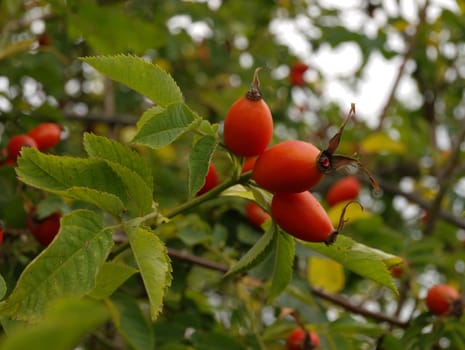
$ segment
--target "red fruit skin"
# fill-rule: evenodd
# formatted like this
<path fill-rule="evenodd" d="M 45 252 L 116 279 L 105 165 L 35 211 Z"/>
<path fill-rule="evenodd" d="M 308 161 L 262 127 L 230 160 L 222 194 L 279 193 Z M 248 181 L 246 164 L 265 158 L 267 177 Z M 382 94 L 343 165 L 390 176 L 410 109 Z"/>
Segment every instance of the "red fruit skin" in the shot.
<path fill-rule="evenodd" d="M 7 148 L 8 158 L 15 161 L 19 155 L 20 151 L 22 147 L 33 147 L 37 148 L 37 144 L 35 140 L 28 135 L 26 134 L 19 134 L 14 136 L 9 140 L 9 142 Z"/>
<path fill-rule="evenodd" d="M 443 315 L 448 314 L 451 310 L 453 303 L 461 299 L 460 293 L 454 288 L 448 285 L 444 284 L 437 284 L 428 290 L 426 298 L 426 304 L 428 308 L 433 314 L 438 315 Z"/>
<path fill-rule="evenodd" d="M 37 144 L 38 150 L 43 151 L 52 148 L 60 142 L 62 129 L 59 124 L 53 123 L 41 123 L 34 128 L 29 131 L 28 135 L 34 139 Z"/>
<path fill-rule="evenodd" d="M 296 328 L 288 335 L 286 345 L 287 346 L 287 350 L 304 350 L 305 333 L 303 329 L 301 328 Z M 310 330 L 308 330 L 310 337 L 311 342 L 312 344 L 315 348 L 319 346 L 320 345 L 320 341 L 318 335 L 314 332 Z"/>
<path fill-rule="evenodd" d="M 43 219 L 39 220 L 35 215 L 35 211 L 33 210 L 27 215 L 27 224 L 30 231 L 38 242 L 46 248 L 53 240 L 57 234 L 59 230 L 60 226 L 60 220 L 62 215 L 60 212 L 56 212 Z"/>
<path fill-rule="evenodd" d="M 260 155 L 266 148 L 272 139 L 273 133 L 273 121 L 271 112 L 268 106 L 263 99 L 253 100 L 244 96 L 234 102 L 227 113 L 224 123 L 224 141 L 228 149 L 233 153 L 238 156 L 250 157 Z"/>
<path fill-rule="evenodd" d="M 390 269 L 390 271 L 391 275 L 396 278 L 399 278 L 403 276 L 405 271 L 404 270 L 404 266 L 395 266 Z"/>
<path fill-rule="evenodd" d="M 261 230 L 261 225 L 266 221 L 272 218 L 271 217 L 271 216 L 257 204 L 253 202 L 248 202 L 245 209 L 247 219 L 251 223 L 256 227 Z"/>
<path fill-rule="evenodd" d="M 357 178 L 353 176 L 346 176 L 335 183 L 331 186 L 326 195 L 326 200 L 329 206 L 333 206 L 338 203 L 345 201 L 353 200 L 357 198 L 360 192 L 361 184 Z"/>
<path fill-rule="evenodd" d="M 243 173 L 245 173 L 252 170 L 258 157 L 259 156 L 256 156 L 252 157 L 248 157 L 245 161 L 243 165 L 242 172 Z"/>
<path fill-rule="evenodd" d="M 290 74 L 289 76 L 291 85 L 296 86 L 303 86 L 305 85 L 304 74 L 309 68 L 309 66 L 304 63 L 300 62 L 299 62 L 292 64 L 290 70 Z"/>
<path fill-rule="evenodd" d="M 301 192 L 309 190 L 317 184 L 322 178 L 323 174 L 318 168 L 318 157 L 321 151 L 312 144 L 307 142 L 296 140 L 292 140 L 282 142 L 269 148 L 259 156 L 253 169 L 252 178 L 263 188 L 272 192 Z"/>
<path fill-rule="evenodd" d="M 311 242 L 328 242 L 331 235 L 335 230 L 327 213 L 320 203 L 310 192 L 290 193 L 279 192 L 273 195 L 271 206 L 271 215 L 273 219 L 284 231 L 293 236 L 304 241 Z"/>
<path fill-rule="evenodd" d="M 196 195 L 199 196 L 209 191 L 218 185 L 220 182 L 218 174 L 216 168 L 213 163 L 211 163 L 208 170 L 203 187 L 198 191 Z"/>

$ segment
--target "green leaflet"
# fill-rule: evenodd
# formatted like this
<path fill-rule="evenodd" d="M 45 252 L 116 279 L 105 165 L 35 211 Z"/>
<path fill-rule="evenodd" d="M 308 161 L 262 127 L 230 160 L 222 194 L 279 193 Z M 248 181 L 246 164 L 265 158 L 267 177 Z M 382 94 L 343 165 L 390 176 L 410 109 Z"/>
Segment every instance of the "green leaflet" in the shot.
<path fill-rule="evenodd" d="M 121 263 L 109 262 L 105 262 L 101 267 L 98 274 L 96 279 L 96 283 L 94 289 L 88 295 L 96 299 L 103 299 L 107 298 L 113 294 L 126 280 L 134 274 L 138 272 L 138 270 L 128 265 Z"/>
<path fill-rule="evenodd" d="M 127 146 L 106 137 L 96 135 L 88 133 L 84 133 L 84 147 L 89 157 L 93 157 L 102 159 L 119 164 L 135 172 L 145 181 L 147 186 L 153 186 L 153 178 L 151 170 L 149 166 L 139 154 Z"/>
<path fill-rule="evenodd" d="M 76 199 L 89 202 L 117 216 L 124 208 L 124 203 L 128 201 L 125 185 L 120 178 L 104 160 L 94 158 L 88 159 L 60 156 L 49 155 L 40 152 L 34 148 L 23 149 L 21 157 L 18 160 L 18 166 L 16 170 L 19 180 L 29 185 L 40 189 Z"/>
<path fill-rule="evenodd" d="M 72 296 L 79 297 L 86 295 L 94 288 L 97 274 L 100 268 L 105 261 L 113 245 L 112 232 L 103 228 L 101 217 L 93 212 L 85 210 L 78 210 L 62 217 L 60 230 L 54 241 L 33 260 L 25 269 L 18 280 L 17 284 L 9 297 L 0 307 L 1 313 L 20 320 L 33 320 L 38 318 L 42 315 L 47 303 L 55 299 Z"/>
<path fill-rule="evenodd" d="M 266 256 L 270 253 L 273 248 L 278 237 L 278 233 L 275 225 L 271 225 L 268 229 L 252 247 L 236 264 L 232 266 L 226 274 L 228 276 L 242 272 L 249 269 L 263 261 Z"/>
<path fill-rule="evenodd" d="M 154 334 L 148 321 L 145 317 L 137 302 L 134 298 L 121 294 L 116 294 L 110 298 L 110 307 L 112 315 L 112 318 L 118 331 L 131 346 L 132 349 L 139 350 L 154 349 Z"/>
<path fill-rule="evenodd" d="M 146 111 L 137 125 L 138 131 L 133 140 L 133 142 L 143 144 L 152 148 L 160 148 L 169 144 L 176 140 L 180 136 L 187 131 L 192 124 L 200 118 L 184 103 L 175 103 L 163 108 L 156 106 Z"/>
<path fill-rule="evenodd" d="M 148 62 L 141 58 L 127 55 L 117 55 L 113 56 L 101 56 L 80 58 L 91 66 L 111 79 L 124 84 L 150 99 L 157 104 L 164 107 L 174 103 L 182 103 L 183 99 L 181 91 L 171 76 L 159 67 Z"/>
<path fill-rule="evenodd" d="M 19 327 L 12 330 L 8 335 L 0 344 L 1 350 L 42 350 L 45 348 L 48 350 L 67 350 L 76 348 L 82 338 L 94 330 L 109 318 L 108 310 L 100 303 L 94 301 L 81 299 L 70 299 L 66 298 L 53 301 L 47 309 L 41 322 L 31 327 Z"/>
<path fill-rule="evenodd" d="M 0 301 L 4 297 L 7 291 L 7 286 L 5 281 L 3 277 L 3 276 L 0 275 Z"/>
<path fill-rule="evenodd" d="M 346 268 L 358 274 L 363 277 L 373 280 L 383 285 L 388 287 L 396 293 L 397 291 L 388 268 L 402 262 L 401 258 L 367 246 L 357 242 L 346 236 L 340 235 L 334 244 L 329 246 L 319 243 L 300 242 L 305 246 L 326 256 L 340 263 Z"/>
<path fill-rule="evenodd" d="M 171 264 L 166 247 L 162 241 L 151 231 L 138 226 L 129 228 L 128 232 L 129 242 L 138 266 L 148 297 L 150 305 L 150 311 L 152 320 L 156 319 L 161 309 L 166 289 L 171 285 Z"/>
<path fill-rule="evenodd" d="M 270 300 L 274 299 L 285 289 L 292 279 L 295 253 L 295 242 L 293 237 L 279 230 L 277 233 L 275 244 L 275 251 L 274 264 L 272 276 L 271 286 L 268 298 Z"/>
<path fill-rule="evenodd" d="M 207 175 L 212 156 L 216 148 L 218 143 L 215 137 L 211 136 L 203 136 L 195 142 L 190 154 L 188 166 L 189 170 L 188 189 L 188 193 L 190 197 L 194 196 L 202 187 L 204 185 L 206 176 Z"/>
<path fill-rule="evenodd" d="M 153 179 L 149 168 L 140 155 L 126 146 L 105 137 L 88 134 L 84 134 L 84 146 L 89 156 L 105 160 L 115 173 L 119 176 L 125 187 L 128 200 L 128 205 L 130 213 L 137 215 L 144 215 L 151 211 L 152 207 Z"/>

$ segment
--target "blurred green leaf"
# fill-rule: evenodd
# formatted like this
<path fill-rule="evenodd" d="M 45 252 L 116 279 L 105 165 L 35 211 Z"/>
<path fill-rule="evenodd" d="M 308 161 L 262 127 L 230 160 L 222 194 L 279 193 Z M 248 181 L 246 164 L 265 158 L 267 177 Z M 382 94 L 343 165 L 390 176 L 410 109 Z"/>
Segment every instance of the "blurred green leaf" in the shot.
<path fill-rule="evenodd" d="M 132 267 L 122 263 L 106 262 L 101 267 L 97 275 L 96 279 L 96 283 L 94 289 L 88 295 L 96 299 L 104 299 L 110 297 L 127 279 L 139 271 Z"/>
<path fill-rule="evenodd" d="M 148 321 L 145 317 L 137 301 L 132 297 L 121 294 L 114 294 L 111 299 L 111 305 L 110 309 L 114 323 L 118 331 L 132 348 L 137 350 L 154 349 L 154 336 L 153 331 Z"/>
<path fill-rule="evenodd" d="M 112 232 L 103 228 L 101 217 L 93 212 L 84 210 L 78 210 L 62 217 L 60 225 L 60 230 L 54 241 L 33 260 L 22 273 L 14 289 L 6 301 L 0 308 L 1 312 L 19 320 L 35 320 L 40 318 L 47 304 L 54 299 L 70 296 L 79 297 L 88 293 L 94 288 L 97 275 L 113 245 Z"/>
<path fill-rule="evenodd" d="M 102 54 L 108 54 L 124 52 L 131 50 L 142 54 L 147 50 L 151 48 L 158 47 L 164 43 L 166 36 L 164 27 L 153 22 L 145 21 L 139 17 L 129 14 L 122 4 L 112 5 L 99 5 L 91 1 L 80 1 L 79 6 L 76 6 L 69 14 L 67 23 L 70 36 L 77 38 L 82 37 L 98 52 Z"/>
<path fill-rule="evenodd" d="M 13 330 L 7 337 L 2 339 L 0 346 L 2 350 L 42 350 L 46 348 L 48 350 L 67 350 L 75 348 L 79 343 L 82 338 L 102 324 L 109 318 L 109 313 L 103 305 L 94 301 L 87 300 L 67 299 L 58 299 L 49 304 L 43 318 L 40 323 L 29 327 L 23 327 Z"/>

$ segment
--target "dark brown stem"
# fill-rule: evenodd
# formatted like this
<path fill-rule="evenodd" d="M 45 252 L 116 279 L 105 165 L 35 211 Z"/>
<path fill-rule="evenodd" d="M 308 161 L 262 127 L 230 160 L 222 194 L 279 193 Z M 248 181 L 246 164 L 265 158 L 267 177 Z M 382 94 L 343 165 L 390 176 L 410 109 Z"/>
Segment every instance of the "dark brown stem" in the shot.
<path fill-rule="evenodd" d="M 353 313 L 357 314 L 383 322 L 387 322 L 397 327 L 406 328 L 408 323 L 402 321 L 395 317 L 393 317 L 380 313 L 371 311 L 366 309 L 361 306 L 353 304 L 347 299 L 341 296 L 329 293 L 315 287 L 311 287 L 311 291 L 315 296 L 339 306 Z M 184 261 L 200 266 L 224 273 L 228 272 L 230 268 L 226 265 L 208 260 L 200 257 L 198 257 L 186 252 L 182 252 L 168 247 L 168 254 L 172 258 Z"/>
<path fill-rule="evenodd" d="M 312 288 L 312 293 L 317 296 L 321 298 L 334 304 L 342 307 L 348 311 L 379 321 L 383 322 L 387 322 L 391 324 L 405 329 L 408 325 L 408 323 L 402 321 L 397 318 L 393 317 L 380 313 L 372 311 L 366 309 L 361 306 L 353 304 L 347 299 L 341 296 L 333 294 L 328 293 L 320 289 Z"/>

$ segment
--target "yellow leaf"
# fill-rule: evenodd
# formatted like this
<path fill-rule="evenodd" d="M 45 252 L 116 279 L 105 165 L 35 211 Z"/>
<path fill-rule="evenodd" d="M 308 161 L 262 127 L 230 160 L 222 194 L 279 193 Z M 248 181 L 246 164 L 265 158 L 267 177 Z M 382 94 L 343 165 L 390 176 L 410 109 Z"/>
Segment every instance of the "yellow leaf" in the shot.
<path fill-rule="evenodd" d="M 337 204 L 328 209 L 327 213 L 334 227 L 338 226 L 342 213 L 345 207 L 347 207 L 344 216 L 345 221 L 346 219 L 346 224 L 349 224 L 357 220 L 368 218 L 372 214 L 363 209 L 355 202 L 350 204 L 349 205 L 350 201 L 344 201 Z"/>
<path fill-rule="evenodd" d="M 324 289 L 325 291 L 336 293 L 343 289 L 345 282 L 345 276 L 343 266 L 336 261 L 326 258 L 313 256 L 308 259 L 307 278 L 308 283 L 312 286 Z"/>
<path fill-rule="evenodd" d="M 361 152 L 369 154 L 372 153 L 381 153 L 402 154 L 406 152 L 405 146 L 402 142 L 393 139 L 386 134 L 382 132 L 375 132 L 365 138 L 361 143 Z"/>

